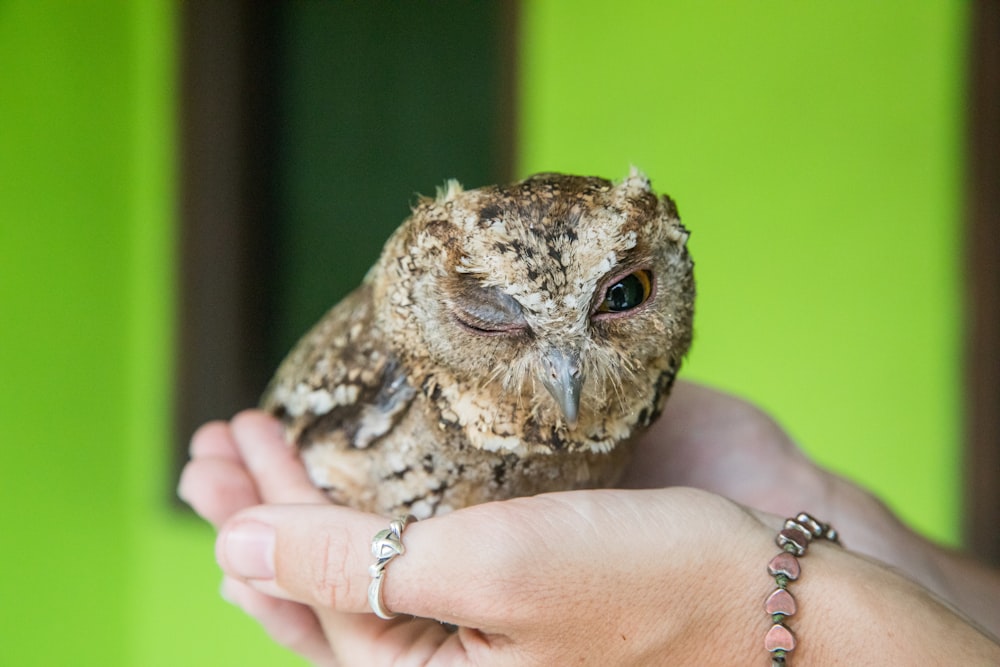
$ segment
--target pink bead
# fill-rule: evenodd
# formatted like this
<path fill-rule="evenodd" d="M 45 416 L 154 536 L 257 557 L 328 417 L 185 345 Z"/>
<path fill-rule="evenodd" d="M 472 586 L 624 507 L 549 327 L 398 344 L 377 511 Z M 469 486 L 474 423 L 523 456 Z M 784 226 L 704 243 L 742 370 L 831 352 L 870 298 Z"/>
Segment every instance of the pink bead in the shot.
<path fill-rule="evenodd" d="M 779 588 L 770 594 L 765 603 L 765 610 L 769 615 L 780 614 L 786 616 L 794 615 L 797 610 L 796 603 L 793 596 L 785 589 Z"/>
<path fill-rule="evenodd" d="M 795 648 L 796 643 L 794 637 L 789 629 L 779 624 L 775 624 L 770 628 L 765 637 L 765 647 L 768 652 L 773 652 L 779 650 L 790 652 Z"/>
<path fill-rule="evenodd" d="M 800 574 L 800 566 L 796 557 L 790 553 L 786 552 L 782 552 L 775 556 L 768 564 L 768 571 L 773 576 L 784 575 L 791 581 L 797 580 Z"/>

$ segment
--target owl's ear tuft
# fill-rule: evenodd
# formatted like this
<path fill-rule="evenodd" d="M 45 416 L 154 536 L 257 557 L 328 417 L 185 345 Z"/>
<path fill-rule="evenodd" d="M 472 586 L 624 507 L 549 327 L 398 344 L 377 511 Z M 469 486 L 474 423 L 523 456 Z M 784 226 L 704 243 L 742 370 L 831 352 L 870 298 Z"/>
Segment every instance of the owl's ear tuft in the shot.
<path fill-rule="evenodd" d="M 651 183 L 649 179 L 640 169 L 631 164 L 628 176 L 624 179 L 619 187 L 623 189 L 627 194 L 640 193 L 647 193 L 652 192 Z"/>
<path fill-rule="evenodd" d="M 448 179 L 443 186 L 438 186 L 436 189 L 436 195 L 435 202 L 440 204 L 448 202 L 453 200 L 464 191 L 463 186 L 455 179 Z"/>

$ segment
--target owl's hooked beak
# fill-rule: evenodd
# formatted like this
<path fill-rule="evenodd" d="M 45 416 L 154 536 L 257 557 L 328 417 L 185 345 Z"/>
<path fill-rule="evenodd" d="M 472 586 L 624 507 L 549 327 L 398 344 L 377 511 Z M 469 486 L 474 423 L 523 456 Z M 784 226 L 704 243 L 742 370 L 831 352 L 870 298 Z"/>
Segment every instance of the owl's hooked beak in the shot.
<path fill-rule="evenodd" d="M 581 391 L 584 381 L 580 365 L 580 356 L 578 351 L 558 348 L 550 348 L 543 356 L 543 367 L 541 377 L 542 383 L 559 406 L 567 422 L 571 427 L 577 423 Z"/>

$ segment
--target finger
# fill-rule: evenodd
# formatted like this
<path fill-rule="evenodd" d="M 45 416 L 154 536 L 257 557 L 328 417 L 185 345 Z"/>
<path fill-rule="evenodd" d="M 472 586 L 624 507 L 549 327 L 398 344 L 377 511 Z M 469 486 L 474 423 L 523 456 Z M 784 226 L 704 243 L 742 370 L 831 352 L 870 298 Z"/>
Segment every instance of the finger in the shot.
<path fill-rule="evenodd" d="M 214 421 L 205 424 L 198 428 L 192 436 L 189 448 L 189 454 L 193 460 L 207 458 L 221 458 L 236 461 L 241 458 L 232 435 L 229 423 L 224 421 Z"/>
<path fill-rule="evenodd" d="M 232 421 L 232 433 L 236 446 L 256 485 L 262 501 L 266 503 L 329 503 L 327 497 L 311 483 L 295 448 L 285 442 L 280 421 L 262 411 L 250 410 L 239 413 Z"/>
<path fill-rule="evenodd" d="M 446 626 L 436 621 L 403 615 L 389 621 L 382 620 L 371 614 L 354 614 L 335 612 L 328 609 L 316 608 L 315 612 L 329 640 L 335 655 L 343 665 L 446 665 L 450 667 L 461 667 L 471 664 L 484 664 L 470 662 L 464 638 L 472 632 L 461 629 L 456 633 L 449 631 Z"/>
<path fill-rule="evenodd" d="M 372 560 L 369 541 L 387 522 L 383 519 L 338 506 L 294 505 L 264 505 L 239 513 L 221 528 L 216 543 L 216 559 L 227 574 L 251 583 L 257 590 L 303 603 L 351 613 L 367 611 L 368 566 Z"/>
<path fill-rule="evenodd" d="M 408 614 L 431 616 L 428 612 L 412 611 L 400 608 L 401 615 L 390 622 L 377 618 L 367 604 L 368 566 L 372 560 L 370 549 L 371 536 L 386 526 L 385 519 L 337 506 L 296 505 L 272 506 L 259 507 L 243 514 L 223 528 L 217 543 L 218 558 L 229 575 L 238 576 L 258 593 L 300 602 L 311 606 L 337 656 L 345 664 L 399 664 L 405 655 L 408 664 L 434 664 L 463 665 L 468 663 L 466 650 L 469 645 L 481 649 L 484 645 L 477 634 L 463 631 L 451 633 L 439 622 L 413 618 Z M 264 521 L 279 525 L 288 520 L 301 524 L 302 535 L 283 529 L 283 536 L 300 548 L 289 548 L 285 540 L 279 555 L 276 543 L 277 531 Z M 357 540 L 349 538 L 352 531 L 364 536 Z"/>
<path fill-rule="evenodd" d="M 257 492 L 256 486 L 243 465 L 234 461 L 223 459 L 210 458 L 193 460 L 184 467 L 178 487 L 178 496 L 186 502 L 201 516 L 218 528 L 234 514 L 243 509 L 260 504 L 261 500 Z"/>
<path fill-rule="evenodd" d="M 259 623 L 273 640 L 317 665 L 336 665 L 334 657 L 317 617 L 309 607 L 293 602 L 272 597 L 259 592 L 244 583 L 228 577 L 224 577 L 221 591 L 224 599 L 237 606 Z"/>
<path fill-rule="evenodd" d="M 522 536 L 535 528 L 525 527 L 528 509 L 517 510 L 516 501 L 483 505 L 409 525 L 402 536 L 405 552 L 386 565 L 382 589 L 385 606 L 396 612 L 440 620 L 457 625 L 488 629 L 497 618 L 510 619 L 518 611 L 511 608 L 527 606 L 510 583 L 498 573 L 520 570 L 519 558 L 538 559 L 536 546 L 544 547 L 544 541 L 510 540 L 507 536 L 519 530 Z M 216 544 L 217 559 L 225 572 L 248 582 L 260 592 L 342 612 L 371 613 L 366 592 L 370 583 L 371 543 L 374 535 L 388 526 L 387 519 L 338 506 L 294 505 L 264 505 L 241 512 L 223 527 Z"/>

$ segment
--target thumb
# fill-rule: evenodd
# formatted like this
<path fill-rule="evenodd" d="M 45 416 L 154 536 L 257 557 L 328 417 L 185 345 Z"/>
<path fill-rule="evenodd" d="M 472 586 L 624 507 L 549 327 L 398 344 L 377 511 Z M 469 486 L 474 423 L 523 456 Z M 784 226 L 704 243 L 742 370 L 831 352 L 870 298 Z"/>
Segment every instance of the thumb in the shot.
<path fill-rule="evenodd" d="M 371 612 L 368 601 L 369 567 L 374 561 L 370 546 L 376 533 L 389 527 L 389 519 L 338 506 L 308 505 L 262 505 L 239 512 L 223 526 L 216 543 L 216 558 L 226 574 L 244 581 L 261 592 L 313 606 L 351 613 Z M 386 565 L 382 589 L 384 605 L 396 613 L 436 619 L 460 626 L 486 628 L 511 620 L 511 610 L 518 595 L 503 573 L 519 571 L 523 540 L 511 539 L 507 528 L 515 501 L 483 505 L 407 525 L 401 537 L 405 551 Z"/>

